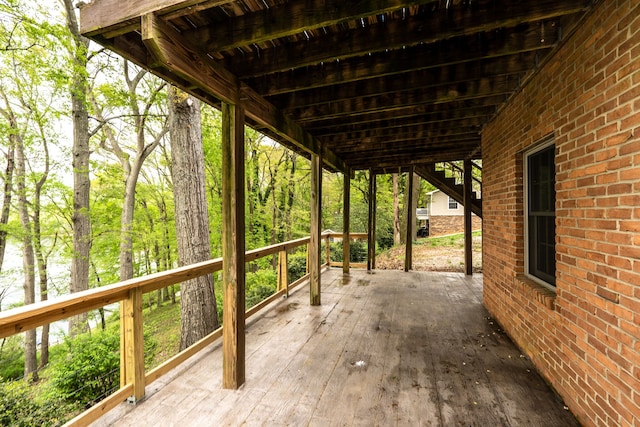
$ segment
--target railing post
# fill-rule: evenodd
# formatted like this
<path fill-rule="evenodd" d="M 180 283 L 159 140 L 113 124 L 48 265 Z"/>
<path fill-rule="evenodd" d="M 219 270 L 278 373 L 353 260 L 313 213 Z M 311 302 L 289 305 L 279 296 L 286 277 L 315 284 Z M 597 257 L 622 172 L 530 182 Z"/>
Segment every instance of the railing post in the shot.
<path fill-rule="evenodd" d="M 145 394 L 144 342 L 143 327 L 142 302 L 142 290 L 139 288 L 134 288 L 129 291 L 129 297 L 121 302 L 121 386 L 132 384 L 133 388 L 133 394 L 129 398 L 130 403 L 135 403 L 141 400 Z"/>
<path fill-rule="evenodd" d="M 285 290 L 285 296 L 287 297 L 289 296 L 288 291 L 288 254 L 286 250 L 281 250 L 283 251 L 279 251 L 278 258 L 278 281 L 277 290 L 280 291 Z"/>
<path fill-rule="evenodd" d="M 330 240 L 331 236 L 327 235 L 325 237 L 324 235 L 325 245 L 325 253 L 326 263 L 329 267 L 331 262 L 330 257 Z"/>

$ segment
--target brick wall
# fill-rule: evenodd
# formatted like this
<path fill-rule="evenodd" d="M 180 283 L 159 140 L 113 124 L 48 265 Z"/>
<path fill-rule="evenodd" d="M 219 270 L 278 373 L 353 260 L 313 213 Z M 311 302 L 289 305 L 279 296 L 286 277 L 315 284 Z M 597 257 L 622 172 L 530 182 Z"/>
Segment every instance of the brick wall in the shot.
<path fill-rule="evenodd" d="M 431 216 L 429 220 L 429 228 L 430 236 L 435 236 L 460 233 L 464 233 L 464 216 L 456 215 L 440 215 L 436 216 Z M 482 219 L 472 214 L 472 230 L 482 230 Z"/>
<path fill-rule="evenodd" d="M 534 363 L 584 425 L 640 425 L 640 5 L 638 1 L 603 0 L 559 50 L 483 132 L 483 241 L 484 301 L 488 309 Z M 556 268 L 557 294 L 524 278 L 524 244 L 522 151 L 549 134 L 554 134 L 556 143 Z"/>

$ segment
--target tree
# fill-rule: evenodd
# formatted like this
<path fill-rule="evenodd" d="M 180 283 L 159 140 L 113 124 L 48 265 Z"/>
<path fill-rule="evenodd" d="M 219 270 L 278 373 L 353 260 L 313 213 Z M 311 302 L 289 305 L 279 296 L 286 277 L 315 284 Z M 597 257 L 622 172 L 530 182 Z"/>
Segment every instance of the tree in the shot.
<path fill-rule="evenodd" d="M 178 259 L 181 266 L 210 259 L 210 251 L 207 202 L 206 197 L 204 158 L 201 132 L 200 101 L 174 88 L 170 88 L 168 99 L 169 110 L 171 151 L 172 155 L 171 172 L 174 185 L 176 232 L 178 244 Z M 212 275 L 207 275 L 181 283 L 181 337 L 180 350 L 185 349 L 217 328 L 219 324 Z"/>
<path fill-rule="evenodd" d="M 124 92 L 118 90 L 111 87 L 102 87 L 102 94 L 106 98 L 108 108 L 126 108 L 128 117 L 132 120 L 130 126 L 133 131 L 134 143 L 130 154 L 116 132 L 110 125 L 113 118 L 106 118 L 104 106 L 99 105 L 97 97 L 92 96 L 91 100 L 96 117 L 101 124 L 104 136 L 101 147 L 115 155 L 120 163 L 123 170 L 124 180 L 124 196 L 122 206 L 120 240 L 120 253 L 119 258 L 120 272 L 119 277 L 121 281 L 134 277 L 133 252 L 133 225 L 136 195 L 136 187 L 142 166 L 147 158 L 159 144 L 168 131 L 166 121 L 157 127 L 152 122 L 152 118 L 158 118 L 162 120 L 163 114 L 151 114 L 153 109 L 158 107 L 158 99 L 166 85 L 142 69 L 132 66 L 128 61 L 124 60 L 123 65 L 123 71 L 126 88 Z M 147 142 L 147 134 L 151 134 L 152 138 L 151 142 Z"/>
<path fill-rule="evenodd" d="M 87 71 L 89 40 L 81 36 L 72 0 L 63 0 L 66 13 L 67 24 L 72 42 L 69 46 L 69 52 L 71 59 L 72 76 L 70 87 L 72 110 L 73 132 L 73 212 L 72 216 L 73 232 L 73 253 L 72 257 L 70 291 L 72 293 L 88 289 L 89 285 L 89 271 L 91 239 L 90 204 L 90 187 L 89 164 L 90 155 L 89 142 L 89 118 L 87 108 L 86 95 L 88 90 Z M 69 322 L 69 333 L 73 335 L 88 329 L 87 313 L 72 317 Z"/>

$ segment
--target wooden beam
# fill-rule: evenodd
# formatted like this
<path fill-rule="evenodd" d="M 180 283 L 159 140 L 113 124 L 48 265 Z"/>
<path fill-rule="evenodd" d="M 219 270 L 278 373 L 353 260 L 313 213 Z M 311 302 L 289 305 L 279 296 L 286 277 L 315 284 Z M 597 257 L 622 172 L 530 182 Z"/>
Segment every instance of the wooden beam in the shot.
<path fill-rule="evenodd" d="M 86 37 L 91 37 L 100 34 L 110 33 L 115 34 L 134 31 L 140 28 L 140 17 L 149 13 L 155 13 L 161 16 L 169 15 L 174 18 L 195 10 L 201 10 L 218 6 L 228 3 L 234 0 L 140 0 L 132 1 L 110 0 L 95 0 L 88 3 L 80 3 L 80 15 L 81 33 Z"/>
<path fill-rule="evenodd" d="M 478 131 L 487 123 L 491 116 L 457 119 L 443 121 L 422 123 L 418 120 L 414 121 L 402 119 L 402 120 L 374 123 L 370 126 L 362 130 L 356 128 L 354 131 L 346 131 L 339 135 L 326 136 L 322 135 L 321 138 L 333 145 L 342 147 L 349 145 L 350 141 L 357 145 L 359 141 L 364 145 L 369 142 L 373 142 L 379 140 L 399 140 L 446 137 L 454 135 L 468 134 L 475 132 L 478 136 Z"/>
<path fill-rule="evenodd" d="M 424 105 L 408 106 L 390 113 L 381 111 L 371 113 L 355 114 L 348 117 L 323 119 L 317 118 L 303 121 L 305 129 L 314 134 L 324 136 L 341 134 L 345 132 L 353 132 L 361 129 L 382 128 L 387 127 L 390 121 L 397 121 L 406 120 L 412 123 L 436 123 L 454 119 L 492 116 L 496 113 L 498 106 L 507 101 L 505 96 L 482 98 L 482 104 L 472 101 L 453 102 L 443 105 Z"/>
<path fill-rule="evenodd" d="M 349 274 L 350 266 L 350 188 L 351 172 L 348 167 L 343 174 L 343 274 Z"/>
<path fill-rule="evenodd" d="M 404 271 L 407 272 L 412 269 L 412 243 L 415 237 L 413 234 L 414 227 L 411 225 L 414 220 L 414 213 L 412 208 L 413 204 L 413 180 L 414 172 L 412 167 L 407 176 L 408 185 L 406 191 L 408 192 L 406 212 L 407 217 L 407 221 L 405 241 L 405 260 Z"/>
<path fill-rule="evenodd" d="M 223 259 L 223 300 L 224 304 L 223 315 L 223 388 L 236 389 L 244 383 L 245 379 L 245 194 L 244 183 L 245 179 L 244 168 L 244 112 L 241 106 L 226 103 L 222 103 L 222 197 L 223 219 L 222 223 Z"/>
<path fill-rule="evenodd" d="M 310 305 L 321 305 L 321 211 L 322 189 L 322 177 L 321 156 L 317 155 L 312 155 L 311 160 L 311 187 L 310 192 L 311 206 L 310 227 L 311 225 L 310 236 L 309 261 L 310 285 Z"/>
<path fill-rule="evenodd" d="M 445 161 L 453 161 L 462 159 L 468 156 L 473 148 L 470 146 L 465 146 L 458 150 L 435 150 L 427 152 L 418 151 L 396 155 L 388 155 L 381 154 L 374 156 L 370 154 L 367 159 L 360 156 L 347 157 L 350 167 L 354 170 L 367 170 L 371 168 L 388 168 L 420 165 Z"/>
<path fill-rule="evenodd" d="M 339 32 L 288 44 L 286 48 L 260 49 L 260 54 L 249 57 L 242 55 L 235 55 L 225 60 L 226 67 L 246 77 L 252 77 L 319 64 L 347 58 L 367 55 L 372 53 L 437 42 L 457 37 L 500 30 L 529 22 L 551 19 L 570 14 L 577 13 L 588 7 L 588 3 L 583 0 L 541 0 L 537 2 L 513 2 L 507 7 L 494 7 L 490 2 L 486 8 L 461 7 L 437 11 L 427 15 L 422 14 L 357 28 L 346 33 Z"/>
<path fill-rule="evenodd" d="M 463 187 L 464 199 L 463 203 L 464 209 L 464 239 L 465 261 L 465 271 L 466 275 L 472 275 L 473 271 L 472 254 L 473 250 L 472 245 L 472 219 L 471 215 L 472 211 L 472 164 L 471 159 L 465 159 L 463 165 Z"/>
<path fill-rule="evenodd" d="M 535 54 L 529 53 L 515 56 L 469 62 L 446 67 L 421 70 L 398 74 L 392 76 L 376 77 L 345 84 L 338 84 L 327 87 L 310 88 L 292 93 L 287 93 L 270 97 L 270 101 L 286 109 L 291 109 L 370 96 L 378 96 L 390 94 L 406 90 L 422 90 L 444 86 L 456 85 L 458 87 L 483 79 L 494 79 L 509 75 L 513 79 L 522 79 L 525 73 L 535 68 Z"/>
<path fill-rule="evenodd" d="M 350 115 L 354 113 L 376 112 L 383 111 L 391 112 L 404 109 L 410 106 L 440 104 L 511 94 L 519 85 L 519 80 L 503 77 L 495 80 L 483 79 L 460 86 L 442 86 L 421 90 L 397 92 L 383 96 L 373 96 L 340 101 L 291 110 L 290 115 L 295 121 L 311 117 L 336 118 Z"/>
<path fill-rule="evenodd" d="M 225 51 L 248 45 L 256 44 L 297 34 L 318 28 L 329 27 L 368 16 L 384 14 L 396 10 L 424 4 L 437 2 L 437 0 L 372 0 L 353 2 L 328 2 L 324 0 L 291 0 L 281 5 L 227 19 L 214 25 L 185 32 L 185 36 L 192 41 L 205 45 L 207 52 L 214 52 Z"/>
<path fill-rule="evenodd" d="M 242 83 L 231 73 L 188 44 L 180 34 L 153 14 L 146 14 L 142 20 L 142 39 L 154 60 L 153 65 L 157 67 L 166 67 L 174 74 L 191 83 L 193 87 L 187 88 L 190 92 L 194 92 L 194 87 L 230 104 L 237 104 L 241 98 L 248 117 L 300 149 L 310 154 L 320 154 L 320 143 L 296 123 L 246 85 Z M 345 165 L 331 150 L 324 150 L 322 158 L 331 169 L 342 171 Z"/>
<path fill-rule="evenodd" d="M 376 176 L 373 170 L 369 170 L 369 180 L 368 197 L 369 201 L 368 208 L 368 224 L 367 269 L 370 272 L 375 269 L 376 243 L 376 191 L 377 193 L 376 184 Z"/>
<path fill-rule="evenodd" d="M 467 62 L 521 55 L 532 56 L 544 56 L 558 39 L 555 31 L 541 41 L 538 27 L 535 27 L 523 34 L 508 34 L 503 31 L 483 37 L 477 35 L 443 41 L 428 45 L 421 45 L 408 48 L 347 59 L 340 61 L 333 61 L 311 66 L 260 76 L 246 80 L 247 84 L 264 96 L 268 96 L 297 91 L 303 89 L 316 88 L 353 82 L 376 77 L 391 76 L 409 72 L 458 65 Z M 491 35 L 495 38 L 487 40 Z M 246 78 L 240 74 L 239 78 Z"/>

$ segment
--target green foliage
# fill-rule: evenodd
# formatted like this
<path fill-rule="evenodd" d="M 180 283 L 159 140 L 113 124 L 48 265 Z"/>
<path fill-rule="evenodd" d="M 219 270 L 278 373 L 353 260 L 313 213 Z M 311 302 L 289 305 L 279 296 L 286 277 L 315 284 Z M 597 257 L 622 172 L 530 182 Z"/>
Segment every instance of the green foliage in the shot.
<path fill-rule="evenodd" d="M 24 371 L 24 352 L 22 335 L 17 335 L 8 338 L 0 339 L 0 378 L 11 380 L 16 380 L 22 378 Z"/>
<path fill-rule="evenodd" d="M 296 252 L 289 255 L 288 258 L 288 276 L 289 282 L 293 282 L 304 276 L 306 273 L 306 269 L 307 257 L 306 252 Z"/>
<path fill-rule="evenodd" d="M 367 257 L 367 241 L 355 240 L 350 242 L 350 262 L 357 263 L 365 262 Z M 330 243 L 330 258 L 332 262 L 343 262 L 343 242 L 341 241 Z"/>
<path fill-rule="evenodd" d="M 245 304 L 246 308 L 250 308 L 275 293 L 277 286 L 277 272 L 270 268 L 268 269 L 261 269 L 252 273 L 247 273 L 246 278 L 246 299 Z"/>
<path fill-rule="evenodd" d="M 116 324 L 110 326 L 104 331 L 95 331 L 91 333 L 78 335 L 74 338 L 67 338 L 63 344 L 67 356 L 51 367 L 52 377 L 52 383 L 61 398 L 69 402 L 78 402 L 86 406 L 90 405 L 102 399 L 119 388 L 120 380 L 120 357 L 119 353 L 120 343 L 120 327 Z M 150 334 L 145 333 L 145 362 L 151 363 L 157 343 Z"/>
<path fill-rule="evenodd" d="M 16 381 L 4 382 L 0 377 L 0 425 L 5 426 L 30 427 L 31 426 L 50 426 L 59 425 L 66 421 L 67 415 L 74 408 L 57 398 L 51 397 L 44 399 L 39 395 L 37 387 L 28 385 L 25 381 Z"/>

